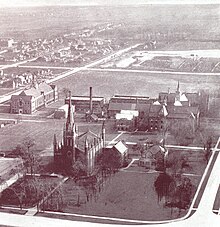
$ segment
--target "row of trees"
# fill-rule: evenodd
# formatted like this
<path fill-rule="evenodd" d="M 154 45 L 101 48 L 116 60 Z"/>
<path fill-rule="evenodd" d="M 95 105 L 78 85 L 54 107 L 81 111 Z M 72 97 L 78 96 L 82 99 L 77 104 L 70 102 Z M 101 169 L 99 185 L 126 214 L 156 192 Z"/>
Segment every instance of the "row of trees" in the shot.
<path fill-rule="evenodd" d="M 155 190 L 158 196 L 158 202 L 160 202 L 163 198 L 165 199 L 165 203 L 164 205 L 171 208 L 171 214 L 173 210 L 173 208 L 179 208 L 179 214 L 181 210 L 182 209 L 186 209 L 189 207 L 193 194 L 195 190 L 195 186 L 194 186 L 189 178 L 184 176 L 183 174 L 185 170 L 190 170 L 192 169 L 188 162 L 188 159 L 184 156 L 177 156 L 176 154 L 172 154 L 166 162 L 166 168 L 164 168 L 164 172 L 160 173 L 156 180 L 154 184 Z"/>

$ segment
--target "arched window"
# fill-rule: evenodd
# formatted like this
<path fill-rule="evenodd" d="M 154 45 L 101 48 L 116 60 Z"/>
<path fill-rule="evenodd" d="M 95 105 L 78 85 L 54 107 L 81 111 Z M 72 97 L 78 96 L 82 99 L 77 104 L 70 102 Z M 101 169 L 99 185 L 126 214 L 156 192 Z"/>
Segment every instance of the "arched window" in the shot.
<path fill-rule="evenodd" d="M 19 106 L 22 106 L 23 104 L 22 98 L 20 98 L 19 101 Z"/>

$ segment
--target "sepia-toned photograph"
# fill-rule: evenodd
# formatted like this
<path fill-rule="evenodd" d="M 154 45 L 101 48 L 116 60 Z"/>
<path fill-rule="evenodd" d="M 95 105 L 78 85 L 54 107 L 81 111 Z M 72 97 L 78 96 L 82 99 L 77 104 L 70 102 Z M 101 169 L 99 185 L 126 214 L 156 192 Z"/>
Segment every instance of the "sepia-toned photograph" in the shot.
<path fill-rule="evenodd" d="M 220 0 L 214 0 L 29 0 L 0 0 L 0 227 L 53 227 L 86 226 L 93 227 L 138 225 L 156 227 L 220 227 Z"/>

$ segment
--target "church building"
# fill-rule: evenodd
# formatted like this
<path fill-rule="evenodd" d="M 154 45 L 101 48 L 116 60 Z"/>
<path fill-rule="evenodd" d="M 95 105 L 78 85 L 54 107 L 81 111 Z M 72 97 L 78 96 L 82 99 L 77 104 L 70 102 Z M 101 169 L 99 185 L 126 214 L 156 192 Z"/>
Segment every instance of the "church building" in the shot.
<path fill-rule="evenodd" d="M 53 143 L 54 147 L 54 162 L 55 166 L 59 169 L 69 171 L 72 167 L 78 161 L 82 163 L 85 168 L 86 175 L 89 176 L 93 175 L 96 165 L 96 160 L 97 156 L 102 150 L 104 146 L 105 142 L 105 129 L 103 123 L 102 129 L 100 135 L 97 135 L 89 130 L 80 135 L 78 135 L 76 124 L 74 120 L 73 107 L 72 109 L 71 99 L 69 99 L 68 114 L 66 122 L 63 129 L 63 138 L 61 143 L 57 143 L 57 139 L 55 134 Z M 71 93 L 70 95 L 69 97 L 71 97 Z"/>

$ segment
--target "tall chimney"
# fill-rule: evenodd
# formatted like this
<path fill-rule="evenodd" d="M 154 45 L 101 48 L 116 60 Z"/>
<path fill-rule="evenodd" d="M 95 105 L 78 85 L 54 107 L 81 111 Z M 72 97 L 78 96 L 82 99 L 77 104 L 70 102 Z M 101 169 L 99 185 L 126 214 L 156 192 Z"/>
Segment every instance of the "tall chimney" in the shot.
<path fill-rule="evenodd" d="M 90 91 L 89 98 L 90 98 L 89 102 L 90 100 L 89 105 L 89 110 L 91 115 L 93 111 L 92 100 L 92 87 L 90 87 Z"/>

